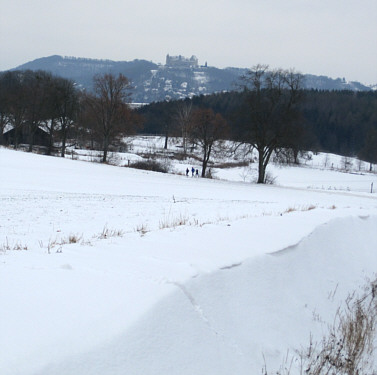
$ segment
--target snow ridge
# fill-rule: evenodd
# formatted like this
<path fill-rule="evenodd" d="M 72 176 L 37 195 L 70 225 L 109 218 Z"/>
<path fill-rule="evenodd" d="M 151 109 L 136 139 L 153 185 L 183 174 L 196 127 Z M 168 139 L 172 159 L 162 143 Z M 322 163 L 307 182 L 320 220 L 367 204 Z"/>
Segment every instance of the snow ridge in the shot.
<path fill-rule="evenodd" d="M 223 343 L 229 347 L 238 355 L 244 357 L 245 355 L 241 349 L 235 341 L 229 337 L 226 337 L 226 335 L 215 328 L 211 323 L 210 319 L 207 317 L 199 303 L 195 299 L 192 293 L 190 293 L 187 287 L 183 284 L 176 282 L 170 282 L 181 290 L 192 306 L 194 310 L 198 315 L 199 317 L 205 324 L 213 334 L 219 338 Z"/>

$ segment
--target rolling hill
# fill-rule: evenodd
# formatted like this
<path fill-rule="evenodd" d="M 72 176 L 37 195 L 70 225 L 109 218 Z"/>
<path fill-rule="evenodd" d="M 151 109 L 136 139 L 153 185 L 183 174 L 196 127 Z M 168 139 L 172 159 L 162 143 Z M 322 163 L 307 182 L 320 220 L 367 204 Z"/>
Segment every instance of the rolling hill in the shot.
<path fill-rule="evenodd" d="M 239 77 L 245 73 L 245 68 L 229 68 L 221 69 L 206 65 L 196 65 L 192 66 L 184 64 L 185 58 L 180 56 L 182 64 L 169 64 L 169 60 L 163 65 L 144 60 L 124 61 L 99 60 L 83 58 L 65 57 L 55 55 L 37 59 L 19 66 L 14 70 L 45 70 L 62 77 L 74 80 L 81 87 L 91 91 L 93 75 L 98 74 L 110 73 L 117 74 L 121 73 L 129 78 L 133 87 L 132 99 L 133 103 L 144 103 L 189 97 L 197 95 L 234 90 L 239 82 Z M 334 79 L 324 76 L 305 74 L 305 88 L 310 88 L 322 90 L 350 90 L 361 91 L 372 89 L 357 82 L 348 82 L 343 78 Z"/>

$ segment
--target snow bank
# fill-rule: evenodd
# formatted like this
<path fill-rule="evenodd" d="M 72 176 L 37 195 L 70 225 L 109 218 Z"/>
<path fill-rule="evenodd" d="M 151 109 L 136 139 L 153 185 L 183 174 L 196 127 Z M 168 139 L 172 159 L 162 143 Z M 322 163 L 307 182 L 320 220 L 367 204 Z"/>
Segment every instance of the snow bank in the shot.
<path fill-rule="evenodd" d="M 158 374 L 255 374 L 261 372 L 264 354 L 268 368 L 278 367 L 288 349 L 292 351 L 308 344 L 310 332 L 319 338 L 326 327 L 325 322 L 330 322 L 336 309 L 349 292 L 363 284 L 364 278 L 373 274 L 377 263 L 377 239 L 375 235 L 377 217 L 361 218 L 352 217 L 334 220 L 327 224 L 320 226 L 298 244 L 274 253 L 265 254 L 193 279 L 185 284 L 173 283 L 175 291 L 160 301 L 131 328 L 120 333 L 113 339 L 89 353 L 68 358 L 35 373 L 39 375 L 52 374 L 79 375 Z"/>

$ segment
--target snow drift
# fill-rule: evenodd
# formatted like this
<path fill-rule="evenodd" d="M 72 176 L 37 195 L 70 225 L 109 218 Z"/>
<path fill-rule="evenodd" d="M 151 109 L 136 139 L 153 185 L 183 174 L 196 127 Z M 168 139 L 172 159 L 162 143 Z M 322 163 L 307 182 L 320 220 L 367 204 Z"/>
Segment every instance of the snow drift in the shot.
<path fill-rule="evenodd" d="M 319 339 L 326 330 L 326 322 L 330 322 L 336 309 L 350 291 L 356 289 L 364 283 L 364 278 L 376 272 L 377 256 L 376 218 L 353 218 L 336 219 L 327 224 L 320 226 L 296 245 L 220 269 L 207 275 L 197 277 L 184 284 L 174 283 L 176 290 L 159 302 L 130 329 L 121 332 L 113 339 L 89 353 L 67 358 L 59 363 L 49 366 L 36 374 L 82 374 L 100 375 L 137 374 L 256 374 L 261 372 L 264 357 L 269 368 L 278 368 L 287 350 L 292 351 L 308 344 L 310 332 Z"/>
<path fill-rule="evenodd" d="M 364 283 L 366 277 L 372 277 L 377 263 L 377 208 L 376 195 L 366 193 L 371 180 L 377 181 L 374 175 L 353 175 L 351 185 L 349 175 L 295 168 L 296 182 L 293 187 L 261 186 L 240 182 L 189 178 L 16 152 L 0 148 L 0 184 L 0 371 L 1 375 L 191 374 L 252 374 L 261 372 L 264 356 L 269 369 L 277 368 L 288 350 L 293 351 L 308 343 L 310 332 L 317 338 L 326 331 L 326 325 L 345 296 Z M 351 190 L 314 191 L 303 187 L 319 177 L 336 186 L 347 184 Z M 288 169 L 277 169 L 281 182 L 288 179 Z"/>

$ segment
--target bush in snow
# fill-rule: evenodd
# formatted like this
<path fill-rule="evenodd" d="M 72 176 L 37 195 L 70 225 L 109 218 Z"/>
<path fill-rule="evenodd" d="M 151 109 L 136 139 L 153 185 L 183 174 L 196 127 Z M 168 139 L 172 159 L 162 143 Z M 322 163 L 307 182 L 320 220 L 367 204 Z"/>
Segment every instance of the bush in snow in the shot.
<path fill-rule="evenodd" d="M 168 173 L 169 171 L 169 167 L 168 163 L 162 163 L 158 161 L 154 160 L 149 160 L 145 161 L 138 161 L 131 164 L 130 167 L 133 168 L 151 171 L 164 173 Z"/>
<path fill-rule="evenodd" d="M 297 361 L 299 374 L 315 375 L 365 375 L 376 374 L 376 368 L 374 367 L 375 349 L 377 314 L 377 279 L 373 281 L 369 281 L 360 295 L 355 292 L 349 295 L 346 300 L 343 307 L 339 307 L 336 313 L 335 318 L 327 333 L 320 342 L 315 342 L 311 339 L 307 348 L 298 353 L 298 358 L 286 358 L 285 362 L 276 373 L 276 375 L 289 375 L 295 373 L 294 363 Z M 268 375 L 266 365 L 263 371 L 263 375 Z"/>

